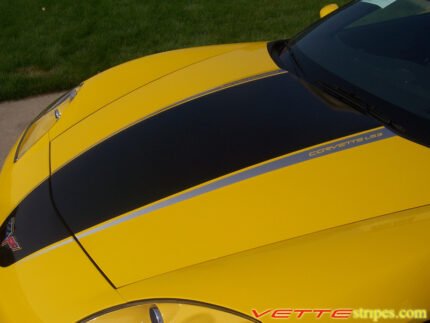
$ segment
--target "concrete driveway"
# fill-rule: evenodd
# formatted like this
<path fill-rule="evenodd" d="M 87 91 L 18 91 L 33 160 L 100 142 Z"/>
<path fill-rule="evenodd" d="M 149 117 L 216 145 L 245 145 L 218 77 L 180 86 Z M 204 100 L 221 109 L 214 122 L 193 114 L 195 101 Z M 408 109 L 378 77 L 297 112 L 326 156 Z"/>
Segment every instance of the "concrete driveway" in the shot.
<path fill-rule="evenodd" d="M 16 101 L 9 101 L 0 103 L 0 168 L 3 164 L 3 162 L 9 151 L 18 138 L 21 133 L 32 120 L 50 103 L 61 95 L 61 93 L 55 93 L 51 94 L 33 97 L 27 99 Z"/>

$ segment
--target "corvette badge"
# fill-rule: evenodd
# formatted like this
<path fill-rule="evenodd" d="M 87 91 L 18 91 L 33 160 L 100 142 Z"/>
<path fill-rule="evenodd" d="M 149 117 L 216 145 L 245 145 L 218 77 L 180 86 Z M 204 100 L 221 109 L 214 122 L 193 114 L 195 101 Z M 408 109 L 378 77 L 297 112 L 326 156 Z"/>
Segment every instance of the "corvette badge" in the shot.
<path fill-rule="evenodd" d="M 14 252 L 21 250 L 21 247 L 17 241 L 14 235 L 15 229 L 15 217 L 11 217 L 8 222 L 6 228 L 5 237 L 1 244 L 2 247 L 7 246 Z"/>

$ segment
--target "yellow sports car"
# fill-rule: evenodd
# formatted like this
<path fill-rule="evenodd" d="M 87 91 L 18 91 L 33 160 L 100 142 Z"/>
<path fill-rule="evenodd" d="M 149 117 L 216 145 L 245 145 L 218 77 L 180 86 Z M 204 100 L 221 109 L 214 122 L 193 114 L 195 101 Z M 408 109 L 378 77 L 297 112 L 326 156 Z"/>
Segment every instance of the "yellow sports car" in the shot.
<path fill-rule="evenodd" d="M 187 322 L 191 323 L 348 320 L 400 322 L 425 322 L 430 305 L 430 4 L 425 0 L 357 0 L 335 11 L 335 4 L 320 11 L 325 17 L 293 39 L 272 42 L 246 43 L 177 50 L 137 59 L 92 77 L 54 102 L 27 128 L 5 161 L 0 177 L 0 287 L 0 322 Z"/>

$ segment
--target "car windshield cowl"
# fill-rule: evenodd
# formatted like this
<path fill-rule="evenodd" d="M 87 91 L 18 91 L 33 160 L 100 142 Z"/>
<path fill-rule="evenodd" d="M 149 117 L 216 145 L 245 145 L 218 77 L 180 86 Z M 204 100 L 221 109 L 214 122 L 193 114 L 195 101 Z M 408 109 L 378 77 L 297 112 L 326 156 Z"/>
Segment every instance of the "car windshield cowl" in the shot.
<path fill-rule="evenodd" d="M 383 125 L 404 137 L 420 144 L 430 146 L 430 43 L 426 39 L 430 29 L 430 2 L 423 0 L 392 0 L 388 1 L 372 0 L 362 0 L 346 6 L 336 14 L 322 20 L 290 41 L 284 42 L 283 50 L 278 50 L 279 56 L 277 63 L 311 85 L 319 94 L 324 93 L 348 106 L 376 119 Z"/>

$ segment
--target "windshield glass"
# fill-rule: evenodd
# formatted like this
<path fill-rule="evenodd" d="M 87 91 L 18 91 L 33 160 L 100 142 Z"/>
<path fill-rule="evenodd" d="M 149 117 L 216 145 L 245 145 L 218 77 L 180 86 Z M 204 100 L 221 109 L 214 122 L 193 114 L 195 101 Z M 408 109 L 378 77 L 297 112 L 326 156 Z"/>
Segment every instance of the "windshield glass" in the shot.
<path fill-rule="evenodd" d="M 336 87 L 346 87 L 349 93 L 353 92 L 383 111 L 384 119 L 397 121 L 412 139 L 430 145 L 430 40 L 430 1 L 424 0 L 362 0 L 349 5 L 336 14 L 323 20 L 318 24 L 292 41 L 291 48 L 304 74 L 319 82 L 336 83 Z M 281 56 L 281 60 L 287 59 Z"/>

